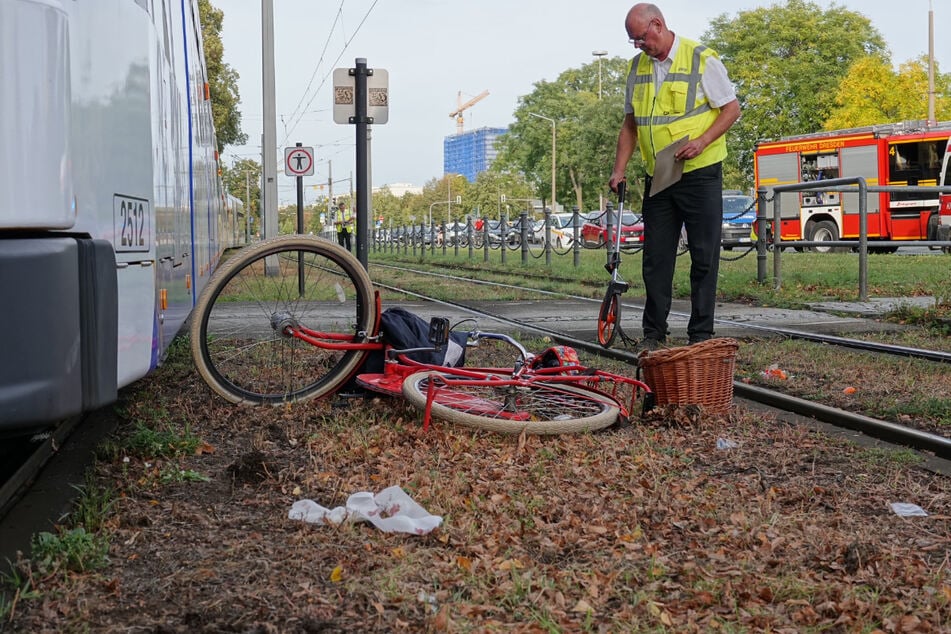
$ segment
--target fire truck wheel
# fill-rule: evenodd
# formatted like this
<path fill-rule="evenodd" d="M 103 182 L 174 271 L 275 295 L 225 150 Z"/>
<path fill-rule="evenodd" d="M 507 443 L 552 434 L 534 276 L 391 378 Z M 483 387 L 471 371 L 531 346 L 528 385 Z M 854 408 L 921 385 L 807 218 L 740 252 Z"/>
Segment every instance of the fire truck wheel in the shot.
<path fill-rule="evenodd" d="M 929 218 L 927 226 L 926 240 L 932 241 L 936 241 L 940 238 L 937 237 L 939 222 L 939 217 L 937 213 L 933 213 Z M 940 247 L 932 246 L 928 250 L 936 250 Z"/>
<path fill-rule="evenodd" d="M 807 240 L 812 241 L 837 241 L 839 237 L 836 225 L 831 221 L 825 220 L 809 225 L 810 228 Z M 814 246 L 808 250 L 819 253 L 825 253 L 836 252 L 836 247 Z"/>

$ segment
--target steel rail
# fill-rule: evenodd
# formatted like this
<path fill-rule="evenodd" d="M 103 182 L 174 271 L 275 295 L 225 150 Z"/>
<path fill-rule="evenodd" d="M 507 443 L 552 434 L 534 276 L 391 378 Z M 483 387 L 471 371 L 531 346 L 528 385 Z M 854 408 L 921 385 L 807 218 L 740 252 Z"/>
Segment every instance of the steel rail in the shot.
<path fill-rule="evenodd" d="M 24 492 L 32 483 L 37 475 L 50 460 L 54 457 L 81 420 L 81 417 L 72 417 L 61 422 L 50 430 L 41 434 L 42 439 L 37 442 L 35 446 L 28 449 L 28 454 L 24 455 L 21 463 L 0 485 L 0 518 L 4 517 L 10 509 Z"/>
<path fill-rule="evenodd" d="M 830 344 L 860 350 L 928 360 L 934 362 L 951 364 L 951 353 L 868 341 L 839 336 L 805 332 L 800 330 L 740 322 L 715 317 L 714 322 L 736 328 L 753 330 L 781 336 L 791 339 L 797 339 Z M 386 264 L 372 263 L 376 266 L 470 283 L 526 291 L 596 304 L 600 304 L 601 300 L 554 291 L 550 291 L 505 283 L 495 282 Z M 622 301 L 622 307 L 644 312 L 644 306 Z M 689 314 L 671 310 L 671 315 L 688 318 Z"/>

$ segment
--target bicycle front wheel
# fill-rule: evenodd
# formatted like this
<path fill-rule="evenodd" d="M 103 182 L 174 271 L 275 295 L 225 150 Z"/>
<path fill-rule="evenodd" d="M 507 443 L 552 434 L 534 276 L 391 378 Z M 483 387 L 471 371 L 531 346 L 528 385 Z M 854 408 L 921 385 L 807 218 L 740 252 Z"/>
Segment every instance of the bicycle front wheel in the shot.
<path fill-rule="evenodd" d="M 447 421 L 485 430 L 506 433 L 554 434 L 587 432 L 602 429 L 616 422 L 620 411 L 618 405 L 609 398 L 572 385 L 540 382 L 526 382 L 515 385 L 491 385 L 480 379 L 473 380 L 446 372 L 421 372 L 409 376 L 403 383 L 403 395 L 413 406 L 426 411 L 430 382 L 434 382 L 434 396 L 431 405 L 431 416 Z M 446 378 L 453 381 L 452 385 L 447 385 Z"/>
<path fill-rule="evenodd" d="M 621 307 L 620 294 L 609 287 L 600 309 L 599 313 L 597 334 L 599 343 L 605 348 L 609 348 L 612 344 L 615 338 L 620 323 L 621 313 Z"/>
<path fill-rule="evenodd" d="M 301 326 L 326 334 L 338 343 L 362 342 L 371 332 L 377 316 L 371 281 L 359 261 L 342 247 L 320 238 L 293 235 L 271 238 L 241 250 L 218 269 L 208 282 L 195 307 L 190 330 L 192 355 L 200 375 L 214 391 L 231 402 L 276 405 L 325 396 L 337 390 L 357 369 L 367 353 L 344 345 L 337 349 L 315 345 L 292 336 L 288 331 Z"/>

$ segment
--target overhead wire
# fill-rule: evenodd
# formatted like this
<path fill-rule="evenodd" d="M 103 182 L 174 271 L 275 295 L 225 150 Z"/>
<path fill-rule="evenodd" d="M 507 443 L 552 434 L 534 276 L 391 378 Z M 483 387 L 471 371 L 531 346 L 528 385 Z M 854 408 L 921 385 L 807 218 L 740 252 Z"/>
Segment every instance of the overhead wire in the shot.
<path fill-rule="evenodd" d="M 336 30 L 337 25 L 341 20 L 343 7 L 345 0 L 341 0 L 337 10 L 336 15 L 328 33 L 320 54 L 303 93 L 294 109 L 289 116 L 292 122 L 296 127 L 295 117 L 299 118 L 298 114 L 305 99 L 312 85 L 329 46 L 331 38 Z M 286 144 L 287 137 L 283 140 Z"/>
<path fill-rule="evenodd" d="M 350 37 L 346 38 L 342 49 L 331 65 L 335 67 L 349 47 L 349 46 L 373 11 L 379 0 L 374 0 Z M 342 22 L 342 15 L 343 5 L 345 0 L 341 0 L 337 18 L 335 18 L 334 25 L 328 37 L 307 88 L 302 96 L 301 101 L 305 98 L 324 58 L 324 54 L 329 46 L 330 37 L 335 29 L 338 21 Z M 299 103 L 292 115 L 291 125 L 287 131 L 281 145 L 285 145 L 300 121 L 303 113 L 297 114 L 301 109 Z M 303 107 L 303 111 L 308 111 L 315 98 L 328 79 L 332 75 L 332 71 L 325 73 L 309 100 Z"/>

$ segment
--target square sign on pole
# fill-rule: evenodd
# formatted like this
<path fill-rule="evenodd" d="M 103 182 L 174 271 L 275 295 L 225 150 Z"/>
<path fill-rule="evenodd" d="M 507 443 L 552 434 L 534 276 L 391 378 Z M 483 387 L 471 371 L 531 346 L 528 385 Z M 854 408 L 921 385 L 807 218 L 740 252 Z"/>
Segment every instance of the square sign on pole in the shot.
<path fill-rule="evenodd" d="M 314 174 L 314 152 L 312 147 L 295 146 L 285 148 L 285 173 L 289 176 L 295 177 L 310 176 Z"/>
<path fill-rule="evenodd" d="M 355 80 L 354 69 L 338 68 L 333 70 L 333 80 L 334 96 L 333 113 L 334 123 L 345 124 L 355 123 L 356 112 L 355 103 Z M 385 124 L 388 120 L 388 71 L 384 69 L 368 69 L 367 82 L 367 123 L 377 125 Z"/>

